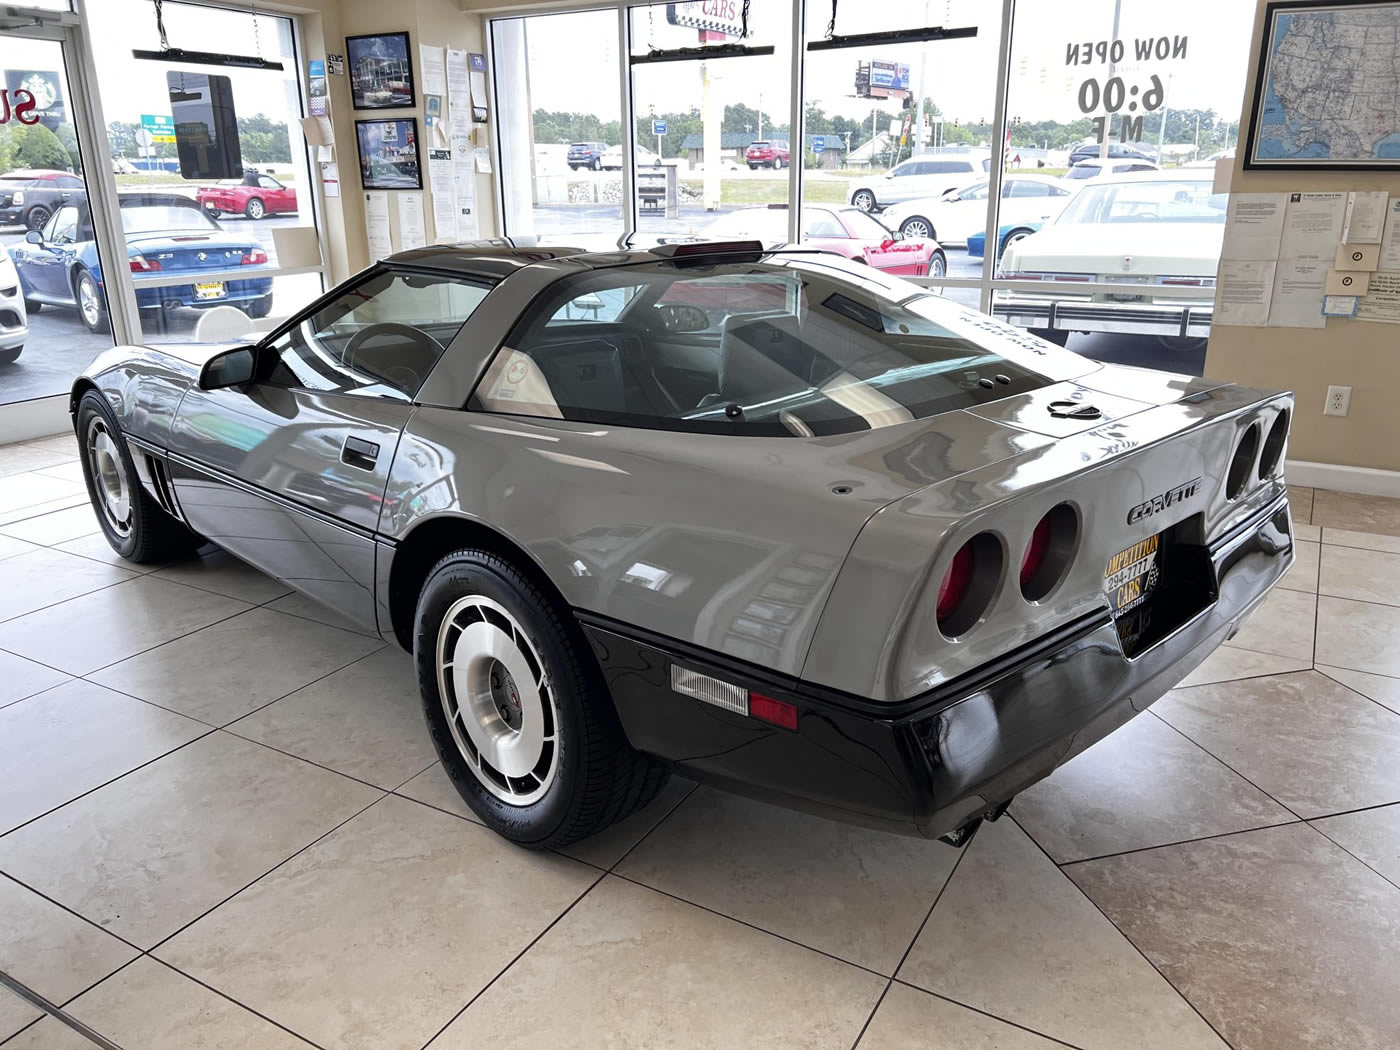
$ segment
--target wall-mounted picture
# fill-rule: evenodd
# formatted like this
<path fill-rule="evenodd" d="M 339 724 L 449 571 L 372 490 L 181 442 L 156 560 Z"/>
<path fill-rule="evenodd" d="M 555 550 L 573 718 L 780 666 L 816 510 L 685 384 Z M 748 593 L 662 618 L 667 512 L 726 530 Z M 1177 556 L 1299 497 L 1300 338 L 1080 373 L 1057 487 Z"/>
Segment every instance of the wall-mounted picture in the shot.
<path fill-rule="evenodd" d="M 412 108 L 416 102 L 408 32 L 347 37 L 346 42 L 353 109 Z"/>
<path fill-rule="evenodd" d="M 422 189 L 418 146 L 416 118 L 400 119 L 356 120 L 358 154 L 362 186 L 367 190 Z"/>

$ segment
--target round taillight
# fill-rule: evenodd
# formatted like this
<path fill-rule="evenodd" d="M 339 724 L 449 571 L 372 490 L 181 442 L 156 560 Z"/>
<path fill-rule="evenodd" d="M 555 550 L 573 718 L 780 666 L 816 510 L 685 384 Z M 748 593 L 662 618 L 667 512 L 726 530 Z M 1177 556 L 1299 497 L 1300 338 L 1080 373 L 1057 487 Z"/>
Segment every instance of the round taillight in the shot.
<path fill-rule="evenodd" d="M 1279 465 L 1288 434 L 1290 414 L 1286 408 L 1277 415 L 1265 439 L 1258 469 L 1258 478 L 1263 480 L 1272 474 Z"/>
<path fill-rule="evenodd" d="M 1020 585 L 1023 596 L 1029 601 L 1039 601 L 1047 597 L 1062 580 L 1074 558 L 1078 541 L 1078 515 L 1069 503 L 1060 503 L 1045 514 L 1036 525 L 1028 542 L 1022 560 L 1020 574 Z"/>
<path fill-rule="evenodd" d="M 1247 481 L 1252 476 L 1259 445 L 1259 423 L 1253 422 L 1246 430 L 1239 443 L 1231 460 L 1227 476 L 1226 497 L 1232 501 L 1241 495 Z"/>
<path fill-rule="evenodd" d="M 936 613 L 941 625 L 954 613 L 965 597 L 971 582 L 974 560 L 972 543 L 968 543 L 957 551 L 939 586 Z"/>
<path fill-rule="evenodd" d="M 949 638 L 963 635 L 975 625 L 989 606 L 1002 577 L 1004 560 L 1002 543 L 990 533 L 983 532 L 975 536 L 956 551 L 946 569 L 939 586 L 936 607 L 937 624 L 941 633 Z"/>

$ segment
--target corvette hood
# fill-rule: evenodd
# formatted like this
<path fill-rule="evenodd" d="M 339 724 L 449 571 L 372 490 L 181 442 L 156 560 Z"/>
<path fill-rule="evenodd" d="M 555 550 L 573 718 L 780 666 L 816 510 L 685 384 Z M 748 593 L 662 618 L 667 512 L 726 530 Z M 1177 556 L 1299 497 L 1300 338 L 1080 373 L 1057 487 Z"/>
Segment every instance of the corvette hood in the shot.
<path fill-rule="evenodd" d="M 1187 223 L 1128 223 L 1120 224 L 1051 224 L 1011 247 L 1002 267 L 1008 272 L 1095 273 L 1155 276 L 1161 275 L 1215 277 L 1222 244 L 1224 225 Z"/>

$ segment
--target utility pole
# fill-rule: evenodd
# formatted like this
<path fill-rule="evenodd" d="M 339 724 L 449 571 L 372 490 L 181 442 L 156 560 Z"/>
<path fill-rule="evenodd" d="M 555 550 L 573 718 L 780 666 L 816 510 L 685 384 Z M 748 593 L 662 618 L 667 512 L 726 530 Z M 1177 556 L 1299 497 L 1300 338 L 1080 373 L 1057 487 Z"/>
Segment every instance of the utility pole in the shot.
<path fill-rule="evenodd" d="M 1109 139 L 1112 114 L 1107 114 L 1104 123 L 1103 139 L 1100 145 L 1100 159 L 1107 161 L 1109 153 Z M 1119 36 L 1121 9 L 1121 0 L 1115 0 L 1112 29 L 1110 40 L 1110 52 L 1112 48 L 1112 42 L 1117 40 Z M 1110 61 L 1108 73 L 1108 80 L 1115 76 L 1116 64 Z M 1120 140 L 1122 137 L 1122 126 L 1120 122 Z"/>
<path fill-rule="evenodd" d="M 758 92 L 758 139 L 763 140 L 763 132 L 762 93 Z"/>
<path fill-rule="evenodd" d="M 921 47 L 920 70 L 919 75 L 914 136 L 913 140 L 914 144 L 912 155 L 922 152 L 924 142 L 923 133 L 927 57 L 929 44 L 925 42 Z M 929 0 L 925 0 L 923 25 L 927 27 L 929 23 Z"/>

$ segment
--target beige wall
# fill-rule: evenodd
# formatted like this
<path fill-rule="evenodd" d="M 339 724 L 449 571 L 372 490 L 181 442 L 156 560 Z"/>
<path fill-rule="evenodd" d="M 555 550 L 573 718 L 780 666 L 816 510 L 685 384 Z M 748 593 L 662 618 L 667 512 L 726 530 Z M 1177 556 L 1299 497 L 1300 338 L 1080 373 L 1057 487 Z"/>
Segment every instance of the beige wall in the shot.
<path fill-rule="evenodd" d="M 1289 459 L 1400 471 L 1400 414 L 1395 405 L 1400 388 L 1400 326 L 1332 318 L 1325 329 L 1264 328 L 1215 325 L 1207 352 L 1206 375 L 1258 386 L 1293 390 L 1298 397 L 1289 452 Z M 1312 190 L 1385 190 L 1400 195 L 1400 173 L 1348 172 L 1246 172 L 1242 167 L 1257 67 L 1257 52 L 1266 0 L 1259 0 L 1253 37 L 1240 43 L 1251 50 L 1240 145 L 1230 188 L 1237 192 Z M 1348 417 L 1323 417 L 1326 387 L 1331 384 L 1353 387 Z"/>

